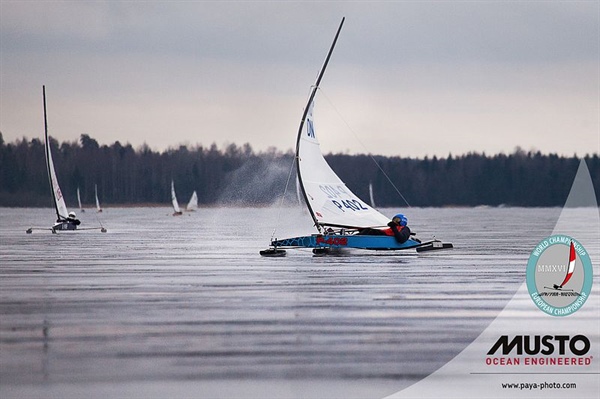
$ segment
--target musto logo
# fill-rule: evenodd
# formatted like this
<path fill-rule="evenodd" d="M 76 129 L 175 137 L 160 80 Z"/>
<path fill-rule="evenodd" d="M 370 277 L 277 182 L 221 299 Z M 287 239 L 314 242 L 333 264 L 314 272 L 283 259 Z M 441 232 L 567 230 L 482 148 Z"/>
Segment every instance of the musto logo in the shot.
<path fill-rule="evenodd" d="M 533 301 L 539 309 L 552 316 L 567 316 L 578 310 L 585 302 L 589 296 L 591 290 L 593 275 L 591 261 L 585 248 L 573 238 L 563 235 L 555 235 L 542 240 L 535 248 L 531 254 L 528 263 L 526 272 L 527 288 Z"/>
<path fill-rule="evenodd" d="M 538 336 L 518 335 L 511 338 L 506 335 L 502 335 L 487 352 L 486 365 L 493 366 L 589 366 L 594 358 L 588 354 L 591 346 L 590 340 L 584 335 L 571 336 L 567 335 L 550 335 Z"/>

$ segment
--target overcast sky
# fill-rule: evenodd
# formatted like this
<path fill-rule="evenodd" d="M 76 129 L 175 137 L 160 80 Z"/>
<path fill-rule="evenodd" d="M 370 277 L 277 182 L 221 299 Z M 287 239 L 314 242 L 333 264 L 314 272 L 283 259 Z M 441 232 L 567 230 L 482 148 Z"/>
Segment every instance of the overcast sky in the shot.
<path fill-rule="evenodd" d="M 518 146 L 524 149 L 568 155 L 600 152 L 599 1 L 497 2 L 480 1 L 392 2 L 288 2 L 112 1 L 78 2 L 0 0 L 0 129 L 6 141 L 43 136 L 42 85 L 46 85 L 50 134 L 59 140 L 75 141 L 85 132 L 103 144 L 130 143 L 136 148 L 144 142 L 157 151 L 183 144 L 250 143 L 256 151 L 274 146 L 282 150 L 292 149 L 303 108 L 342 17 L 347 18 L 318 95 L 314 113 L 316 130 L 324 152 L 368 153 L 409 157 L 460 155 L 468 152 L 511 153 Z"/>

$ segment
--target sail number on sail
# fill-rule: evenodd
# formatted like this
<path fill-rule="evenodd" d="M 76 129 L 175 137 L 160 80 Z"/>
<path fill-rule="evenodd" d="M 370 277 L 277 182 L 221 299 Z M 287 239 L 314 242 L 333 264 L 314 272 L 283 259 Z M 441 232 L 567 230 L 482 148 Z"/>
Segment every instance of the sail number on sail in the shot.
<path fill-rule="evenodd" d="M 56 195 L 56 199 L 57 201 L 61 199 L 63 196 L 60 188 L 58 185 L 58 183 L 56 177 L 52 176 L 53 187 L 56 187 L 56 192 L 55 190 Z"/>
<path fill-rule="evenodd" d="M 353 211 L 357 211 L 368 210 L 369 208 L 365 207 L 360 201 L 355 198 L 352 198 L 352 194 L 350 194 L 345 190 L 344 186 L 318 185 L 321 191 L 326 194 L 327 198 L 331 200 L 332 203 L 342 211 L 345 212 L 346 209 Z"/>

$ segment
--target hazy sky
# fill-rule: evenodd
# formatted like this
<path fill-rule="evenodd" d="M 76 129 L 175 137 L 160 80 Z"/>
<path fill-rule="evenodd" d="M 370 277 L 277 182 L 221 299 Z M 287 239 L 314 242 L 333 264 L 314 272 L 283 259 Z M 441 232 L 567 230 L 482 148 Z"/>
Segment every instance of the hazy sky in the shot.
<path fill-rule="evenodd" d="M 599 61 L 600 3 L 596 1 L 541 1 L 523 2 L 453 1 L 311 2 L 92 1 L 84 2 L 0 0 L 0 129 L 6 141 L 43 136 L 42 85 L 46 85 L 50 134 L 59 140 L 75 141 L 85 132 L 103 144 L 130 142 L 136 148 L 144 142 L 157 151 L 182 144 L 250 143 L 256 151 L 272 146 L 285 150 L 292 148 L 303 108 L 342 16 L 347 18 L 315 105 L 315 126 L 324 151 L 408 156 L 412 157 L 457 155 L 469 152 L 509 153 L 518 147 L 568 155 L 600 152 L 600 70 Z"/>

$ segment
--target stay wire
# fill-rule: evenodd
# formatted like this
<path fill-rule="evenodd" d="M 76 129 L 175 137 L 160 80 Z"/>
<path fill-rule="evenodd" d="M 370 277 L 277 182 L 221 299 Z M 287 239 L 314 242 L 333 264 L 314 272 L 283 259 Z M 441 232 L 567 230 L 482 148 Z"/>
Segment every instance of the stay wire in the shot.
<path fill-rule="evenodd" d="M 397 193 L 407 205 L 410 209 L 411 206 L 404 196 L 390 178 L 377 161 L 372 155 L 372 153 L 360 139 L 358 135 L 350 126 L 333 103 L 319 86 L 319 89 L 323 96 L 328 102 L 334 110 L 338 115 L 342 121 L 353 135 L 358 142 L 368 154 L 369 158 L 374 162 L 377 167 L 382 173 L 387 180 L 392 186 Z"/>

